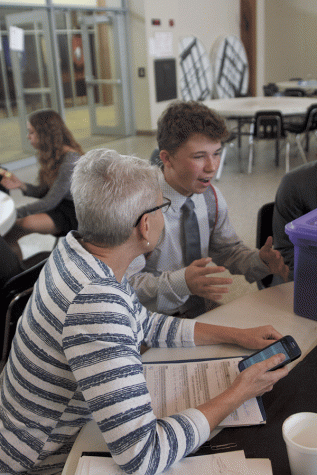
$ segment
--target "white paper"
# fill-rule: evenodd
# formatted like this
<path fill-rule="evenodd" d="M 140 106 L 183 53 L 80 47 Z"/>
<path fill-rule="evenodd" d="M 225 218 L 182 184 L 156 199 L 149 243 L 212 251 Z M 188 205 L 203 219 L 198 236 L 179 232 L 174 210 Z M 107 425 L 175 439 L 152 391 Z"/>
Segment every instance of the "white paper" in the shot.
<path fill-rule="evenodd" d="M 172 57 L 174 56 L 173 51 L 173 33 L 169 32 L 156 32 L 154 37 L 149 38 L 149 54 L 157 58 Z"/>
<path fill-rule="evenodd" d="M 192 475 L 196 472 L 202 475 L 272 475 L 271 462 L 267 459 L 246 459 L 243 451 L 235 451 L 218 454 L 210 454 L 199 456 L 194 456 L 185 458 L 173 465 L 165 472 L 169 475 Z M 108 457 L 88 456 L 82 456 L 77 467 L 75 475 L 122 475 L 123 471 L 115 463 L 112 458 Z"/>
<path fill-rule="evenodd" d="M 9 35 L 9 46 L 11 50 L 23 52 L 24 50 L 24 30 L 20 28 L 14 26 L 10 26 Z"/>
<path fill-rule="evenodd" d="M 226 359 L 171 363 L 143 364 L 144 375 L 147 383 L 147 387 L 151 396 L 153 411 L 157 418 L 160 418 L 177 413 L 185 409 L 198 406 L 217 396 L 230 386 L 239 373 L 238 363 L 242 358 L 230 358 Z M 247 401 L 223 421 L 219 426 L 233 426 L 248 425 L 264 423 L 263 417 L 256 398 Z"/>
<path fill-rule="evenodd" d="M 269 459 L 246 459 L 248 470 L 245 475 L 269 475 L 273 474 L 271 462 Z"/>

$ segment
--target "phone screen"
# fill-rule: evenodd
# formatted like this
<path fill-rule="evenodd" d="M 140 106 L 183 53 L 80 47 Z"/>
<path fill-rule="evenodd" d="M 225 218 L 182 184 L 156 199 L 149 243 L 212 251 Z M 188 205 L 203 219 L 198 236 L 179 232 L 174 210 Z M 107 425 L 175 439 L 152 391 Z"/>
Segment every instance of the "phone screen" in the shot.
<path fill-rule="evenodd" d="M 254 364 L 265 360 L 276 354 L 283 353 L 286 357 L 283 363 L 287 363 L 290 359 L 288 353 L 283 344 L 279 341 L 274 344 L 266 348 L 260 352 L 253 355 L 247 359 L 243 361 L 245 367 L 248 367 Z"/>

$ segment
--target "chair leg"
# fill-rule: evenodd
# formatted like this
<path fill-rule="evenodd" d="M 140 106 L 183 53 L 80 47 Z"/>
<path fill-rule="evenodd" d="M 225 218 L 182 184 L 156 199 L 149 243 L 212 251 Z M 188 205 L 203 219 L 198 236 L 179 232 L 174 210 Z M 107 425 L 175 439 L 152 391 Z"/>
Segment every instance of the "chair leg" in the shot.
<path fill-rule="evenodd" d="M 215 178 L 216 181 L 219 181 L 222 173 L 223 167 L 224 165 L 227 152 L 227 146 L 225 146 L 222 151 L 220 162 Z"/>
<path fill-rule="evenodd" d="M 286 173 L 288 173 L 290 169 L 290 143 L 288 142 L 286 142 L 285 158 L 286 166 Z"/>
<path fill-rule="evenodd" d="M 301 143 L 300 138 L 301 137 L 299 133 L 297 136 L 296 134 L 296 142 L 300 153 L 304 163 L 307 163 L 307 160 L 306 155 L 303 148 Z"/>
<path fill-rule="evenodd" d="M 279 158 L 280 142 L 278 138 L 277 138 L 275 142 L 275 164 L 277 168 L 279 165 Z"/>
<path fill-rule="evenodd" d="M 254 151 L 254 145 L 253 140 L 251 144 L 250 142 L 249 156 L 248 165 L 248 174 L 251 174 L 252 172 L 253 159 Z"/>

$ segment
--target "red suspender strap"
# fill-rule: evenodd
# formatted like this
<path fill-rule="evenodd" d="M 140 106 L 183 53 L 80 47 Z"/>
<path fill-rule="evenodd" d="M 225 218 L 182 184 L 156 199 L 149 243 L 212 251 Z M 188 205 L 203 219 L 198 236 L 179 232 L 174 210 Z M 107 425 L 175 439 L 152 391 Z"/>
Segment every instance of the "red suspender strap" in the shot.
<path fill-rule="evenodd" d="M 218 214 L 219 210 L 218 205 L 218 199 L 216 191 L 214 187 L 210 183 L 211 188 L 215 198 L 216 211 L 215 218 L 214 229 L 213 227 L 212 233 L 213 233 L 216 227 L 218 219 Z"/>

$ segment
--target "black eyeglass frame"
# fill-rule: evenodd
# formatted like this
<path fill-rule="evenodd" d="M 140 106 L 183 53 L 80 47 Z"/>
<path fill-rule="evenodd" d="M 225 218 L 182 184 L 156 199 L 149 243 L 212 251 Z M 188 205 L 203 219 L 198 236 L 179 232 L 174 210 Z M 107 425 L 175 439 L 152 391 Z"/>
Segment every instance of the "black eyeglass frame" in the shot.
<path fill-rule="evenodd" d="M 167 198 L 164 198 L 165 202 L 162 204 L 158 206 L 144 211 L 138 218 L 134 226 L 135 227 L 139 224 L 141 220 L 144 215 L 158 210 L 162 208 L 167 207 L 163 212 L 166 212 L 169 208 L 171 204 L 171 200 Z"/>

